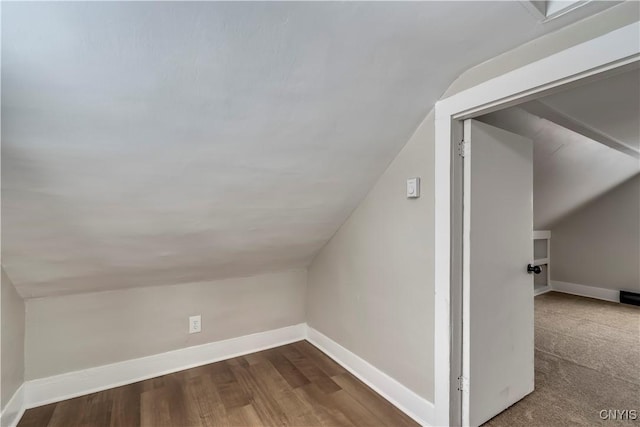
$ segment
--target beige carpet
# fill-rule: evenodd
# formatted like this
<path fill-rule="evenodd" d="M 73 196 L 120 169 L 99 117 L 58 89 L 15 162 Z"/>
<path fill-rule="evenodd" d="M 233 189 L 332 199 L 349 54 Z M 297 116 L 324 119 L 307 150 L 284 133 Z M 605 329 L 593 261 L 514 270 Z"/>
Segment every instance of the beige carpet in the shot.
<path fill-rule="evenodd" d="M 552 292 L 535 297 L 535 391 L 485 424 L 490 427 L 503 426 L 591 426 L 595 425 L 624 426 L 629 425 L 640 426 L 640 308 L 637 307 Z M 601 420 L 600 410 L 615 410 L 636 410 L 637 420 Z"/>

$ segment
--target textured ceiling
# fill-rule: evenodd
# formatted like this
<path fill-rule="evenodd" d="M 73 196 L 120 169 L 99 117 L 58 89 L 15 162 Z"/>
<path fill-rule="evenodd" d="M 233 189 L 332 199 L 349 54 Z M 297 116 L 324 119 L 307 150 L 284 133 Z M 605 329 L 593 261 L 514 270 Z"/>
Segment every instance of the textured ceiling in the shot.
<path fill-rule="evenodd" d="M 2 4 L 2 263 L 21 295 L 31 297 L 138 286 L 192 282 L 307 265 L 368 191 L 444 90 L 463 70 L 568 22 L 562 19 L 543 26 L 518 2 L 328 3 L 87 2 L 7 3 Z"/>
<path fill-rule="evenodd" d="M 482 116 L 483 121 L 534 140 L 534 223 L 536 229 L 548 229 L 565 217 L 640 172 L 640 162 L 637 157 L 609 147 L 600 142 L 568 129 L 558 124 L 525 111 L 529 107 L 525 104 L 520 106 Z M 544 104 L 553 106 L 554 110 L 608 138 L 614 136 L 629 147 L 639 147 L 640 137 L 640 71 L 635 70 L 572 89 L 541 99 Z"/>

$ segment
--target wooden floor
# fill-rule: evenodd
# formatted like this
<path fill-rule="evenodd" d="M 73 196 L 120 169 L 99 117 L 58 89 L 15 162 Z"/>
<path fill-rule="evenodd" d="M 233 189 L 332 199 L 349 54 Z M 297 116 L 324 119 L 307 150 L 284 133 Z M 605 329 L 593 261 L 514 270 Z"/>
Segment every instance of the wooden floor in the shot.
<path fill-rule="evenodd" d="M 128 426 L 346 426 L 416 426 L 416 423 L 306 341 L 300 342 L 183 371 L 136 383 L 28 410 L 19 423 L 18 427 Z"/>

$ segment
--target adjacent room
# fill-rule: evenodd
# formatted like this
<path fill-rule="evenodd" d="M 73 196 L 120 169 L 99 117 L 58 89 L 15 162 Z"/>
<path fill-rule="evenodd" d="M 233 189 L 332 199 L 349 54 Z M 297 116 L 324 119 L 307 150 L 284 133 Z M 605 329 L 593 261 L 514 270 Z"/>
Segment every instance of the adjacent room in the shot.
<path fill-rule="evenodd" d="M 588 415 L 591 408 L 603 405 L 632 408 L 637 405 L 640 392 L 640 312 L 633 306 L 617 303 L 640 289 L 640 96 L 640 70 L 633 68 L 547 96 L 479 117 L 481 122 L 532 140 L 533 150 L 533 272 L 535 303 L 535 391 L 490 421 L 491 426 L 513 426 L 524 420 L 548 424 L 564 417 L 582 425 L 593 425 Z M 560 404 L 551 407 L 545 403 L 552 400 Z"/>
<path fill-rule="evenodd" d="M 636 425 L 640 416 L 640 1 L 307 2 L 164 2 L 1 2 L 1 166 L 0 427 L 149 426 L 499 426 Z"/>

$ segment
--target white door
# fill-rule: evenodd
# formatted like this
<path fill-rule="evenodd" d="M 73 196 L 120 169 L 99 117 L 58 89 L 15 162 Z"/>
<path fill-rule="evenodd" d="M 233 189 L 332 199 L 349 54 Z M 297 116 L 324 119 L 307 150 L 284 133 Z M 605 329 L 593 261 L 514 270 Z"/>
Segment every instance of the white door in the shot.
<path fill-rule="evenodd" d="M 462 411 L 463 425 L 479 426 L 534 390 L 534 288 L 532 275 L 527 273 L 527 265 L 533 261 L 533 150 L 532 141 L 511 133 L 474 120 L 466 120 L 464 124 L 465 152 L 464 156 L 463 305 L 463 374 Z"/>

